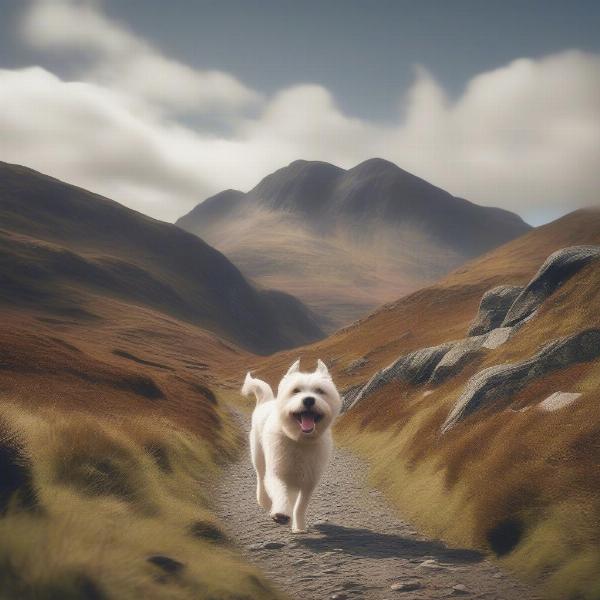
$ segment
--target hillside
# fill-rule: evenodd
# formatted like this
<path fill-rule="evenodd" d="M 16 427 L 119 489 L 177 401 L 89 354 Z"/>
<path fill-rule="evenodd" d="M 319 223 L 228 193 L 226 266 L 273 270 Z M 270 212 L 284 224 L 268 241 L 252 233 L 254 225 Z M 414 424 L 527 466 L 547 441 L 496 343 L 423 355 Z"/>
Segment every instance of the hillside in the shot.
<path fill-rule="evenodd" d="M 370 159 L 347 171 L 331 164 L 314 161 L 296 161 L 266 177 L 247 194 L 234 190 L 228 190 L 206 200 L 176 222 L 178 226 L 201 237 L 224 253 L 249 277 L 265 286 L 281 289 L 300 298 L 321 317 L 321 323 L 330 331 L 357 319 L 376 307 L 436 280 L 465 261 L 524 233 L 531 229 L 517 215 L 498 209 L 479 206 L 450 194 L 382 159 Z"/>
<path fill-rule="evenodd" d="M 199 239 L 172 225 L 155 220 L 128 209 L 117 203 L 23 167 L 0 163 L 0 302 L 46 311 L 50 315 L 82 315 L 88 312 L 87 304 L 94 298 L 105 297 L 152 309 L 201 327 L 252 351 L 263 353 L 312 341 L 322 336 L 312 314 L 300 302 L 280 292 L 254 289 L 223 255 Z"/>
<path fill-rule="evenodd" d="M 428 531 L 453 543 L 483 549 L 498 556 L 506 566 L 526 578 L 544 585 L 550 598 L 597 598 L 600 590 L 600 542 L 597 465 L 600 461 L 599 433 L 600 345 L 600 209 L 581 210 L 537 229 L 461 267 L 444 280 L 381 308 L 368 318 L 301 352 L 278 354 L 262 364 L 263 374 L 273 377 L 298 354 L 309 363 L 318 356 L 329 361 L 345 394 L 346 413 L 338 425 L 338 440 L 363 453 L 372 463 L 372 479 L 400 509 Z"/>
<path fill-rule="evenodd" d="M 21 167 L 0 164 L 0 514 L 0 594 L 1 598 L 125 599 L 177 597 L 183 600 L 201 597 L 271 599 L 280 597 L 260 572 L 243 561 L 231 547 L 214 513 L 214 486 L 222 464 L 240 451 L 240 438 L 218 389 L 222 369 L 238 360 L 249 360 L 247 352 L 234 343 L 266 351 L 305 337 L 305 311 L 296 299 L 276 292 L 257 292 L 219 252 L 175 227 L 142 216 L 111 201 Z"/>

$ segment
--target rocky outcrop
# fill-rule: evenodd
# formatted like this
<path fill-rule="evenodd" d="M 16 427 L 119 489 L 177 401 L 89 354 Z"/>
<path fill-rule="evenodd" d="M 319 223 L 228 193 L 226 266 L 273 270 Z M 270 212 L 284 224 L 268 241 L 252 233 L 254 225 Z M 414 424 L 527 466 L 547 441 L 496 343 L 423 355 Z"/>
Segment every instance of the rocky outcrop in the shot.
<path fill-rule="evenodd" d="M 424 383 L 428 381 L 437 365 L 447 352 L 454 346 L 455 342 L 449 342 L 436 346 L 417 350 L 401 357 L 392 364 L 376 373 L 359 392 L 348 405 L 348 409 L 356 406 L 359 402 L 391 381 L 402 381 L 416 385 Z"/>
<path fill-rule="evenodd" d="M 483 347 L 487 349 L 494 349 L 505 343 L 509 338 L 515 329 L 518 329 L 515 327 L 501 327 L 494 329 L 487 334 L 483 343 Z"/>
<path fill-rule="evenodd" d="M 354 360 L 350 362 L 344 370 L 345 374 L 351 374 L 365 367 L 369 362 L 364 356 Z"/>
<path fill-rule="evenodd" d="M 457 423 L 481 408 L 489 406 L 499 399 L 508 399 L 532 380 L 540 377 L 551 371 L 563 368 L 575 363 L 590 361 L 600 356 L 600 329 L 590 329 L 567 337 L 556 340 L 548 344 L 532 357 L 519 363 L 498 365 L 487 368 L 479 372 L 468 381 L 463 392 L 442 427 L 442 433 L 447 432 Z"/>
<path fill-rule="evenodd" d="M 350 409 L 391 381 L 402 381 L 415 385 L 430 383 L 436 386 L 456 375 L 470 362 L 488 350 L 493 350 L 506 343 L 515 332 L 530 319 L 534 317 L 535 310 L 559 287 L 584 266 L 600 258 L 600 246 L 577 246 L 563 249 L 551 254 L 525 288 L 512 285 L 498 286 L 487 291 L 482 297 L 478 313 L 469 330 L 470 337 L 414 351 L 397 359 L 394 363 L 376 373 L 364 386 L 353 386 L 344 396 L 344 410 Z M 477 408 L 480 404 L 497 397 L 510 395 L 530 379 L 562 365 L 555 363 L 568 354 L 571 358 L 564 365 L 587 359 L 569 354 L 571 348 L 576 347 L 580 338 L 575 336 L 550 343 L 531 359 L 517 365 L 498 365 L 480 372 L 469 381 L 466 390 L 444 425 L 444 430 Z M 348 365 L 345 372 L 350 373 L 366 365 L 365 359 L 358 359 Z M 582 344 L 595 330 L 582 333 Z"/>
<path fill-rule="evenodd" d="M 522 321 L 534 313 L 537 309 L 552 293 L 585 266 L 591 262 L 600 259 L 600 246 L 575 246 L 559 250 L 550 255 L 536 274 L 516 299 L 510 308 L 502 324 L 504 326 L 512 326 Z"/>
<path fill-rule="evenodd" d="M 365 385 L 359 384 L 350 387 L 346 389 L 341 392 L 342 403 L 342 407 L 341 412 L 346 412 L 354 403 L 354 401 Z"/>
<path fill-rule="evenodd" d="M 470 327 L 468 334 L 470 336 L 475 336 L 487 333 L 501 325 L 507 313 L 516 299 L 524 288 L 520 286 L 505 285 L 501 285 L 487 291 L 483 296 L 480 303 L 478 312 Z"/>
<path fill-rule="evenodd" d="M 436 386 L 450 377 L 457 375 L 469 362 L 484 352 L 484 344 L 488 336 L 486 335 L 479 335 L 454 342 L 452 347 L 447 351 L 438 363 L 433 372 L 430 378 L 430 382 Z"/>

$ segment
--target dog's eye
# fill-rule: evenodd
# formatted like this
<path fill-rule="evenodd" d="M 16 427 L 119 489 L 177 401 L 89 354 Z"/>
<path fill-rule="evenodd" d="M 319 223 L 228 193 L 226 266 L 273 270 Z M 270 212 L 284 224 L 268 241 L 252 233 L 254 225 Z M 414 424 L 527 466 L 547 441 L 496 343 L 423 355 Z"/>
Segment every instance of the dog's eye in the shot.
<path fill-rule="evenodd" d="M 293 394 L 297 394 L 301 392 L 300 388 L 295 387 L 292 391 Z"/>
<path fill-rule="evenodd" d="M 314 390 L 316 394 L 323 395 L 325 394 L 324 390 L 321 388 L 315 388 L 315 390 Z"/>

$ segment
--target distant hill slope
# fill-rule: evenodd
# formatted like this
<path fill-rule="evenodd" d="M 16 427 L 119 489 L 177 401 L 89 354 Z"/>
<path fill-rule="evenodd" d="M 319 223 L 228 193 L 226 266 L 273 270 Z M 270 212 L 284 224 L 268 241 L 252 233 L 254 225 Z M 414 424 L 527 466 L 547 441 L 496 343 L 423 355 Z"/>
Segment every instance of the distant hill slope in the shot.
<path fill-rule="evenodd" d="M 533 230 L 523 236 L 468 262 L 437 283 L 400 298 L 383 306 L 361 320 L 312 345 L 302 348 L 302 354 L 310 359 L 320 357 L 336 357 L 339 366 L 368 356 L 368 360 L 361 362 L 362 366 L 341 375 L 346 384 L 363 379 L 365 375 L 385 366 L 400 354 L 466 336 L 482 296 L 487 290 L 499 285 L 524 285 L 551 253 L 565 247 L 579 245 L 600 245 L 600 209 L 581 209 Z M 278 353 L 266 362 L 276 371 L 299 354 L 295 351 Z"/>
<path fill-rule="evenodd" d="M 226 254 L 245 274 L 263 285 L 284 290 L 298 297 L 315 310 L 329 330 L 347 324 L 376 307 L 436 280 L 467 260 L 527 232 L 531 228 L 515 214 L 500 209 L 479 206 L 450 194 L 382 159 L 370 159 L 347 171 L 325 162 L 298 160 L 266 177 L 247 194 L 230 189 L 206 200 L 176 222 L 178 226 L 200 236 Z"/>
<path fill-rule="evenodd" d="M 219 252 L 198 238 L 172 225 L 152 219 L 110 200 L 21 166 L 0 163 L 0 302 L 23 306 L 53 314 L 84 315 L 91 298 L 107 297 L 138 306 L 144 306 L 199 326 L 254 352 L 266 353 L 319 339 L 322 335 L 313 315 L 301 302 L 281 292 L 257 289 L 248 283 L 235 266 Z"/>

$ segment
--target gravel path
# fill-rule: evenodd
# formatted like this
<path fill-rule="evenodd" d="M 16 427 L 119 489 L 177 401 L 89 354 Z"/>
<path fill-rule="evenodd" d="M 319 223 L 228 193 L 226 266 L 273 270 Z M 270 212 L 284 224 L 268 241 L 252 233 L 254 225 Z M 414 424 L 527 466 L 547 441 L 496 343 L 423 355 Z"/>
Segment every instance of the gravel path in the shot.
<path fill-rule="evenodd" d="M 309 507 L 308 518 L 310 534 L 292 535 L 288 526 L 277 526 L 255 502 L 255 476 L 247 453 L 224 473 L 218 492 L 219 501 L 218 512 L 231 538 L 241 549 L 248 560 L 257 564 L 280 589 L 296 600 L 347 599 L 377 600 L 397 598 L 428 599 L 452 597 L 483 598 L 494 600 L 529 600 L 536 597 L 529 589 L 501 572 L 477 552 L 460 549 L 449 549 L 441 542 L 422 537 L 413 527 L 398 518 L 384 500 L 380 492 L 369 488 L 365 480 L 366 464 L 350 452 L 336 448 L 334 457 Z"/>

